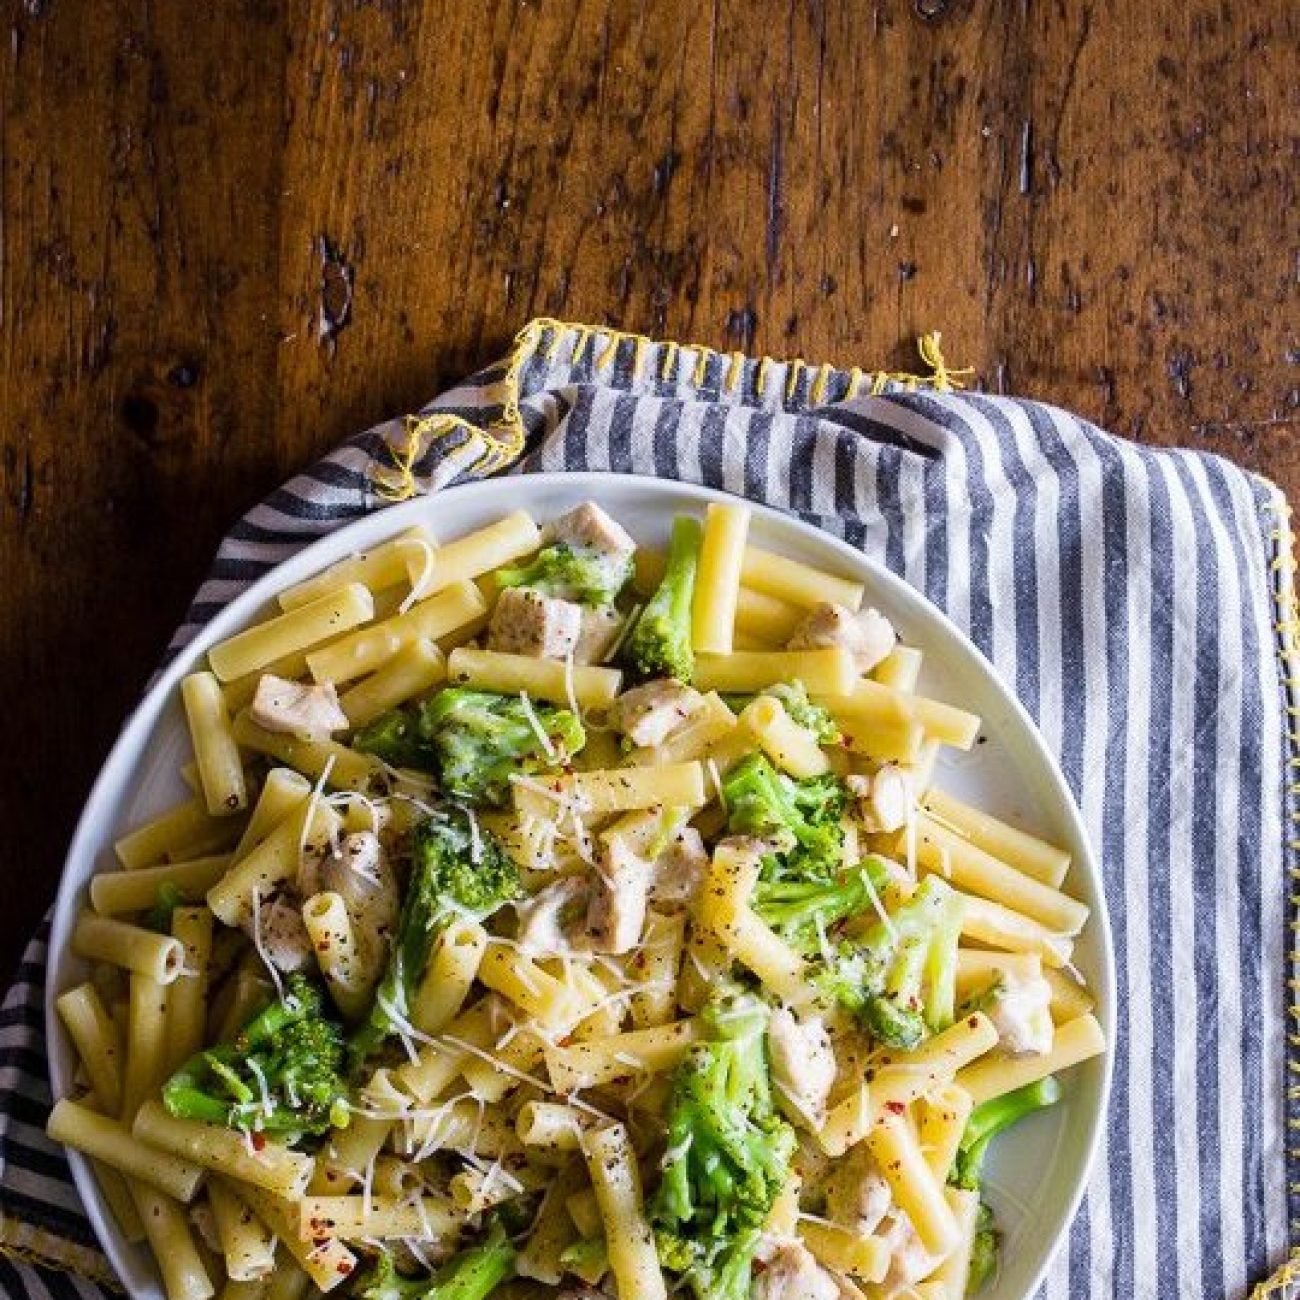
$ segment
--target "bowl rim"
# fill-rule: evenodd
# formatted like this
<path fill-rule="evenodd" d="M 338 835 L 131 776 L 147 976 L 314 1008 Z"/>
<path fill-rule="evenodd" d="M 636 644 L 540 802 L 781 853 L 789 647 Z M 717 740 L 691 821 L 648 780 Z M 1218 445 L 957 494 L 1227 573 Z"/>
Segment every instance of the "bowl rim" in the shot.
<path fill-rule="evenodd" d="M 476 498 L 515 497 L 502 503 L 505 511 L 530 508 L 530 498 L 552 488 L 600 501 L 601 491 L 613 485 L 702 504 L 744 501 L 779 539 L 783 530 L 830 551 L 850 572 L 882 590 L 940 637 L 1005 708 L 995 727 L 1004 736 L 1010 727 L 1052 797 L 1062 830 L 1068 832 L 1074 867 L 1085 880 L 1093 903 L 1088 925 L 1095 928 L 1097 966 L 1095 1014 L 1106 1036 L 1106 1049 L 1095 1061 L 1102 1073 L 1086 1122 L 1085 1156 L 1073 1170 L 1061 1218 L 1022 1296 L 1034 1294 L 1069 1234 L 1097 1158 L 1111 1095 L 1116 1046 L 1114 950 L 1102 871 L 1074 797 L 1038 726 L 986 657 L 940 607 L 876 559 L 798 515 L 732 492 L 680 480 L 609 471 L 519 473 L 457 484 L 370 513 L 312 539 L 299 550 L 277 563 L 227 604 L 180 648 L 131 710 L 91 786 L 64 859 L 52 915 L 43 1003 L 51 1088 L 54 1100 L 70 1094 L 74 1080 L 68 1069 L 64 1031 L 54 1003 L 66 980 L 62 973 L 79 898 L 106 847 L 103 837 L 121 800 L 113 797 L 114 786 L 129 787 L 130 770 L 135 768 L 179 681 L 209 646 L 237 630 L 286 587 L 325 566 L 409 527 L 450 494 L 472 508 Z M 131 1294 L 135 1280 L 130 1248 L 109 1215 L 86 1156 L 65 1148 L 75 1186 L 100 1245 Z"/>

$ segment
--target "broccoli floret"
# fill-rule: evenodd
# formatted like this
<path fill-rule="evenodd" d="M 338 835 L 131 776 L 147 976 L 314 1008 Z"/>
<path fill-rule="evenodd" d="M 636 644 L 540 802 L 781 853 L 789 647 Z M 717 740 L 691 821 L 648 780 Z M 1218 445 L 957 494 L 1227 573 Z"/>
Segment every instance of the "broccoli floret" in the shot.
<path fill-rule="evenodd" d="M 381 1251 L 376 1260 L 375 1267 L 358 1291 L 361 1300 L 485 1300 L 503 1283 L 514 1276 L 517 1252 L 508 1238 L 500 1217 L 495 1217 L 486 1237 L 481 1243 L 461 1250 L 431 1275 L 409 1278 L 399 1274 L 388 1251 Z"/>
<path fill-rule="evenodd" d="M 780 700 L 791 720 L 812 733 L 821 744 L 837 744 L 842 738 L 841 730 L 828 710 L 811 700 L 803 683 L 796 681 L 789 683 L 783 683 L 767 688 L 763 693 Z"/>
<path fill-rule="evenodd" d="M 674 521 L 666 569 L 658 588 L 643 610 L 624 648 L 623 657 L 636 673 L 647 678 L 669 676 L 684 682 L 690 682 L 694 667 L 692 640 L 692 606 L 702 533 L 700 521 L 688 516 L 679 516 Z"/>
<path fill-rule="evenodd" d="M 701 1014 L 705 1035 L 675 1072 L 667 1117 L 667 1145 L 661 1181 L 650 1203 L 660 1261 L 689 1285 L 697 1300 L 748 1300 L 752 1260 L 768 1212 L 788 1176 L 795 1143 L 794 1132 L 774 1108 L 765 1044 L 768 1008 L 755 996 L 745 994 L 716 998 Z"/>
<path fill-rule="evenodd" d="M 994 1272 L 997 1264 L 1000 1237 L 992 1210 L 986 1202 L 981 1202 L 977 1214 L 969 1265 L 966 1294 L 973 1295 L 984 1287 Z"/>
<path fill-rule="evenodd" d="M 352 739 L 352 747 L 364 753 L 371 754 L 393 767 L 432 770 L 433 756 L 429 747 L 421 738 L 416 713 L 407 709 L 392 709 L 380 715 L 367 725 L 357 730 Z"/>
<path fill-rule="evenodd" d="M 960 1142 L 951 1180 L 956 1186 L 969 1190 L 980 1190 L 983 1164 L 989 1144 L 996 1135 L 1029 1114 L 1056 1104 L 1062 1095 L 1062 1087 L 1053 1075 L 984 1102 L 973 1110 L 968 1120 Z"/>
<path fill-rule="evenodd" d="M 150 929 L 162 934 L 170 934 L 172 925 L 172 915 L 176 907 L 184 905 L 185 899 L 181 890 L 173 882 L 163 882 L 156 890 L 154 904 L 147 916 L 145 924 Z"/>
<path fill-rule="evenodd" d="M 495 578 L 501 588 L 526 587 L 542 594 L 593 606 L 609 605 L 615 600 L 632 576 L 633 564 L 632 554 L 622 555 L 563 541 L 544 549 L 528 564 L 495 570 Z"/>
<path fill-rule="evenodd" d="M 798 950 L 806 954 L 821 950 L 827 934 L 834 926 L 848 918 L 869 911 L 887 883 L 889 869 L 884 859 L 874 854 L 832 880 L 779 879 L 759 881 L 755 895 L 755 910 L 762 919 Z"/>
<path fill-rule="evenodd" d="M 723 790 L 730 832 L 774 838 L 783 845 L 782 851 L 765 860 L 765 876 L 802 880 L 833 880 L 840 869 L 845 838 L 841 820 L 845 804 L 844 786 L 833 775 L 797 780 L 777 771 L 763 754 L 749 754 L 724 777 Z"/>
<path fill-rule="evenodd" d="M 995 1136 L 1029 1114 L 1056 1104 L 1062 1095 L 1062 1087 L 1053 1075 L 982 1103 L 971 1112 L 961 1139 L 950 1182 L 968 1191 L 981 1192 L 983 1165 L 989 1144 Z M 999 1237 L 993 1212 L 986 1202 L 981 1201 L 976 1226 L 967 1291 L 969 1295 L 981 1289 L 996 1268 Z"/>
<path fill-rule="evenodd" d="M 524 697 L 454 687 L 441 690 L 432 700 L 420 706 L 418 730 L 430 750 L 442 789 L 449 795 L 472 803 L 485 802 L 498 807 L 508 799 L 510 774 L 531 774 L 565 765 L 584 746 L 587 736 L 579 718 L 568 710 L 543 703 L 525 702 Z"/>
<path fill-rule="evenodd" d="M 840 944 L 832 962 L 816 976 L 821 989 L 855 1013 L 871 1034 L 886 1045 L 901 1050 L 914 1050 L 928 1035 L 953 1023 L 957 947 L 964 905 L 962 898 L 937 876 L 928 876 L 910 898 L 889 917 L 876 922 L 859 941 Z"/>
<path fill-rule="evenodd" d="M 489 831 L 480 827 L 469 812 L 453 806 L 423 820 L 414 827 L 411 838 L 411 870 L 389 961 L 367 1020 L 353 1036 L 349 1046 L 350 1062 L 355 1069 L 391 1035 L 403 1033 L 410 1021 L 411 1009 L 437 936 L 450 918 L 468 914 L 482 920 L 522 891 L 518 869 Z"/>
<path fill-rule="evenodd" d="M 283 996 L 253 1018 L 231 1042 L 196 1054 L 163 1085 L 162 1102 L 173 1116 L 218 1124 L 252 1134 L 270 1134 L 290 1142 L 346 1125 L 349 1115 L 342 1075 L 344 1045 L 341 1027 L 325 1015 L 325 1000 L 318 988 L 301 973 L 289 975 Z"/>

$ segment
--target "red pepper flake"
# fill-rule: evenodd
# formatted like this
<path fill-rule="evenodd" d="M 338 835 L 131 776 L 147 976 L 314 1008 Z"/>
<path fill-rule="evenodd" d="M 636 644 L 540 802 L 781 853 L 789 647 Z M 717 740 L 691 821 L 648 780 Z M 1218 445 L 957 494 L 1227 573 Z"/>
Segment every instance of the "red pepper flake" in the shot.
<path fill-rule="evenodd" d="M 264 1135 L 260 1132 L 256 1132 L 251 1135 L 251 1144 L 255 1151 L 261 1152 L 266 1147 L 266 1140 Z"/>
<path fill-rule="evenodd" d="M 337 1270 L 340 1274 L 346 1276 L 353 1270 L 353 1264 L 347 1260 L 340 1260 L 337 1264 Z"/>
<path fill-rule="evenodd" d="M 895 1115 L 900 1115 L 904 1113 L 906 1109 L 905 1104 L 899 1101 L 894 1100 L 885 1103 L 885 1109 Z"/>

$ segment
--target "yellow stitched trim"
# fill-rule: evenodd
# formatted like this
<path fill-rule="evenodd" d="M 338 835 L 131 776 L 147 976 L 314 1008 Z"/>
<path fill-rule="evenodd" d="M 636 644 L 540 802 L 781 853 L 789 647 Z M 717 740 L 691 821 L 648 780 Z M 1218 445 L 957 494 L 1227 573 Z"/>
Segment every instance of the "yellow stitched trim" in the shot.
<path fill-rule="evenodd" d="M 1250 1293 L 1250 1300 L 1270 1300 L 1273 1296 L 1281 1300 L 1288 1288 L 1300 1280 L 1300 1246 L 1292 1249 L 1289 1258 L 1272 1276 L 1256 1285 Z M 1293 1192 L 1298 1189 L 1292 1188 Z"/>
<path fill-rule="evenodd" d="M 0 1211 L 0 1254 L 28 1264 L 61 1272 L 70 1272 L 116 1290 L 122 1290 L 122 1285 L 101 1254 L 97 1251 L 68 1240 Z"/>
<path fill-rule="evenodd" d="M 1292 526 L 1292 511 L 1281 491 L 1274 485 L 1274 498 L 1268 507 L 1277 515 L 1277 526 L 1268 533 L 1275 550 L 1269 568 L 1276 576 L 1274 594 L 1276 610 L 1275 628 L 1281 659 L 1281 678 L 1285 695 L 1284 712 L 1288 719 L 1289 768 L 1300 766 L 1300 684 L 1300 603 L 1295 582 L 1297 565 L 1295 536 Z M 1289 901 L 1292 911 L 1287 927 L 1295 935 L 1286 984 L 1291 996 L 1288 1017 L 1291 1022 L 1300 1022 L 1300 939 L 1300 896 L 1291 895 Z M 1294 1246 L 1285 1265 L 1251 1292 L 1251 1300 L 1279 1295 L 1300 1279 L 1300 1246 Z M 1292 836 L 1286 844 L 1290 852 L 1300 851 L 1300 798 L 1300 783 L 1288 782 L 1286 789 L 1292 805 L 1288 810 L 1292 826 Z M 1292 1054 L 1286 1065 L 1289 1077 L 1300 1075 L 1300 1061 L 1293 1055 L 1300 1046 L 1300 1036 L 1288 1030 L 1285 1037 Z M 1288 1143 L 1288 1159 L 1300 1162 L 1300 1146 L 1292 1136 Z M 1300 1101 L 1300 1086 L 1292 1084 L 1287 1091 L 1288 1102 Z M 1288 1116 L 1287 1125 L 1292 1134 L 1300 1133 L 1300 1117 Z M 1293 864 L 1287 868 L 1291 879 L 1300 878 L 1300 870 Z M 1300 1223 L 1291 1222 L 1292 1240 L 1300 1233 Z M 1289 1188 L 1293 1196 L 1300 1192 L 1300 1187 Z"/>
<path fill-rule="evenodd" d="M 576 365 L 598 336 L 606 340 L 593 364 L 597 371 L 614 365 L 620 345 L 625 341 L 633 343 L 633 380 L 640 377 L 646 351 L 657 344 L 644 335 L 539 317 L 529 322 L 515 337 L 505 372 L 500 383 L 505 395 L 500 415 L 485 428 L 443 411 L 405 418 L 400 441 L 388 447 L 392 465 L 371 470 L 377 496 L 389 503 L 412 498 L 422 490 L 414 469 L 436 440 L 462 435 L 475 469 L 487 476 L 507 467 L 522 455 L 527 440 L 519 410 L 521 374 L 525 365 L 535 354 L 554 362 L 566 337 L 573 340 L 570 363 Z M 920 337 L 917 346 L 930 374 L 878 371 L 867 374 L 855 366 L 849 373 L 847 396 L 851 397 L 868 378 L 872 394 L 881 394 L 892 381 L 912 391 L 924 387 L 946 392 L 961 386 L 960 377 L 972 372 L 948 367 L 941 351 L 938 331 Z M 742 352 L 723 354 L 701 345 L 685 345 L 695 353 L 694 386 L 703 387 L 713 358 L 726 365 L 723 390 L 734 393 L 742 383 L 746 358 Z M 801 357 L 782 364 L 765 356 L 759 358 L 754 382 L 757 395 L 764 398 L 771 368 L 784 364 L 787 371 L 786 400 L 793 399 L 807 364 Z M 830 364 L 819 366 L 808 396 L 814 405 L 823 403 L 836 370 Z M 661 345 L 660 379 L 674 376 L 682 345 L 670 340 Z M 1300 635 L 1300 613 L 1293 620 Z"/>

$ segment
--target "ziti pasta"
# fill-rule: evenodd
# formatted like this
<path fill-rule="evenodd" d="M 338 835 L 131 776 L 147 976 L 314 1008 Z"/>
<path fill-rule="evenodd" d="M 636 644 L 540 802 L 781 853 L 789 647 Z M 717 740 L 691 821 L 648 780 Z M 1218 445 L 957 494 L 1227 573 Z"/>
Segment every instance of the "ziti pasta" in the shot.
<path fill-rule="evenodd" d="M 902 644 L 861 583 L 753 547 L 740 503 L 675 520 L 667 556 L 642 552 L 616 520 L 590 501 L 549 522 L 520 511 L 464 537 L 440 541 L 423 528 L 403 533 L 284 592 L 276 615 L 218 644 L 181 686 L 193 751 L 190 801 L 117 839 L 118 868 L 95 878 L 72 942 L 96 970 L 57 1002 L 86 1086 L 53 1108 L 50 1135 L 92 1158 L 126 1224 L 153 1247 L 168 1300 L 325 1294 L 470 1300 L 505 1294 L 779 1300 L 919 1294 L 956 1300 L 996 1268 L 997 1230 L 981 1194 L 984 1153 L 995 1133 L 1061 1096 L 1067 1070 L 1106 1047 L 1067 957 L 1089 910 L 1069 893 L 1070 854 L 930 785 L 937 750 L 972 744 L 980 719 L 916 692 L 922 650 Z"/>

